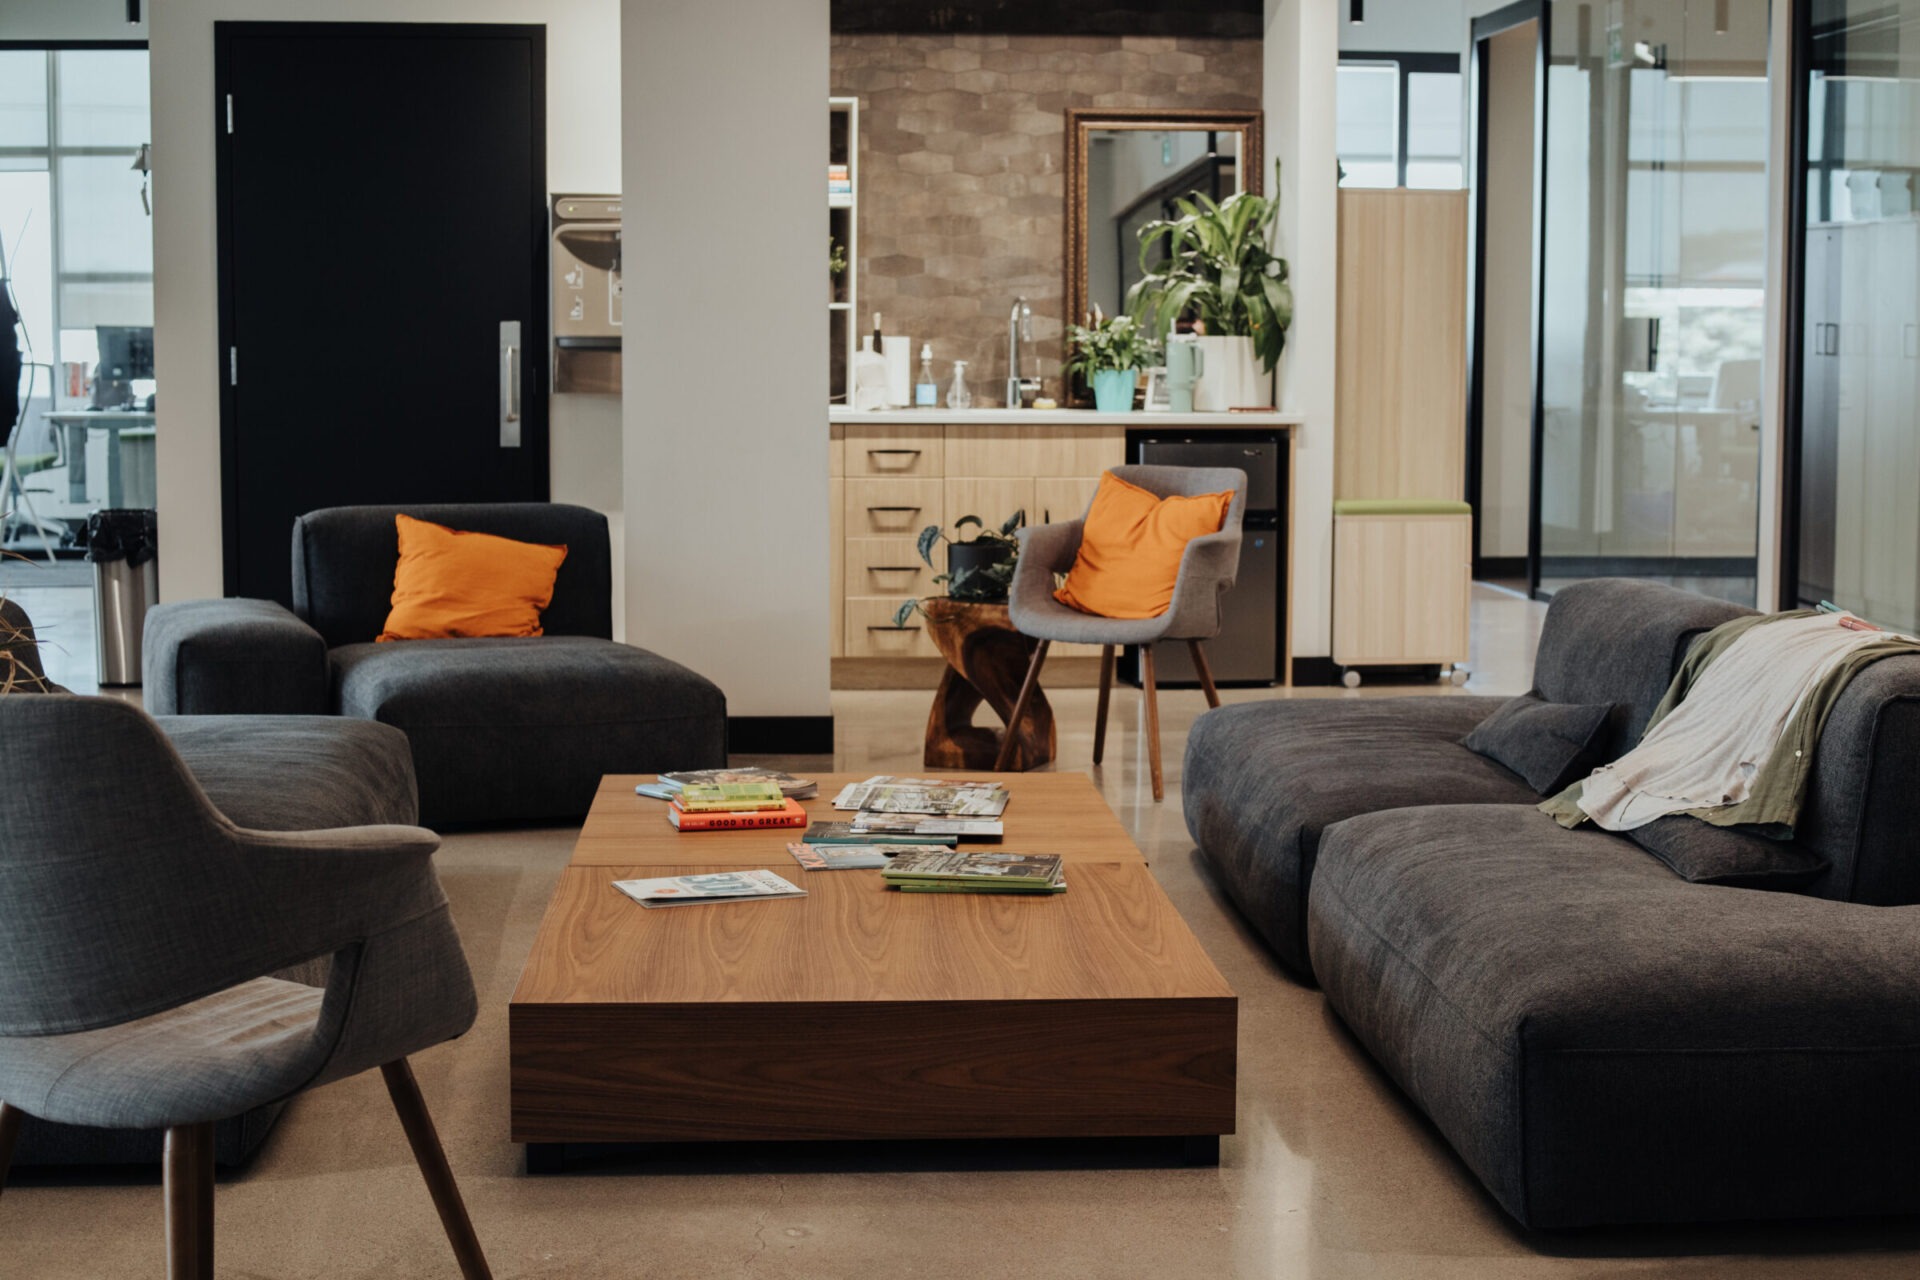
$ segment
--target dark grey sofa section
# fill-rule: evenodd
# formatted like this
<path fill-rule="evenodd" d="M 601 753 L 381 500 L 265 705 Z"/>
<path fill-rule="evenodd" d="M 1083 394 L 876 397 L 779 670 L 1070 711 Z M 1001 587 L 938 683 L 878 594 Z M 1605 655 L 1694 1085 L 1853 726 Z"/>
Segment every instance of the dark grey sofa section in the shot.
<path fill-rule="evenodd" d="M 331 716 L 157 716 L 156 721 L 217 809 L 237 825 L 258 830 L 295 831 L 374 825 L 413 825 L 418 811 L 411 756 L 404 733 L 387 726 Z M 24 1122 L 14 1164 L 18 1168 L 124 1164 L 157 1165 L 162 1157 L 162 1131 L 116 1130 L 60 1125 L 28 1117 Z M 226 1168 L 243 1164 L 270 1133 L 285 1104 L 271 1104 L 215 1125 L 215 1159 Z M 327 970 L 323 959 L 277 976 L 322 986 Z"/>
<path fill-rule="evenodd" d="M 1377 813 L 1346 820 L 1326 832 L 1311 892 L 1311 962 L 1332 1007 L 1516 1219 L 1533 1227 L 1919 1212 L 1920 1082 L 1920 907 L 1875 908 L 1797 895 L 1684 883 L 1629 842 L 1599 831 L 1566 831 L 1526 806 L 1451 806 Z"/>
<path fill-rule="evenodd" d="M 224 657 L 248 644 L 225 636 L 229 629 L 247 636 L 318 686 L 316 710 L 393 725 L 410 740 L 422 821 L 438 824 L 577 818 L 586 812 L 602 775 L 722 766 L 727 760 L 725 695 L 710 680 L 661 656 L 612 641 L 610 544 L 604 515 L 561 503 L 342 507 L 312 512 L 296 520 L 292 539 L 293 611 L 261 601 L 208 601 L 163 605 L 149 613 L 146 654 L 149 710 L 195 715 L 207 710 L 272 712 L 289 682 L 267 682 Z M 434 640 L 374 644 L 390 610 L 398 543 L 394 516 L 403 513 L 451 527 L 569 548 L 537 638 Z"/>
<path fill-rule="evenodd" d="M 1187 826 L 1222 887 L 1285 964 L 1305 976 L 1309 971 L 1306 928 L 1307 900 L 1321 834 L 1329 825 L 1360 813 L 1407 806 L 1538 802 L 1520 777 L 1459 745 L 1458 740 L 1504 699 L 1411 697 L 1386 699 L 1280 700 L 1222 708 L 1200 717 L 1189 737 L 1183 772 L 1183 801 Z M 1613 759 L 1636 742 L 1692 641 L 1715 625 L 1752 611 L 1652 583 L 1613 579 L 1581 583 L 1558 592 L 1548 610 L 1536 660 L 1536 689 L 1550 702 L 1615 705 L 1604 758 Z"/>

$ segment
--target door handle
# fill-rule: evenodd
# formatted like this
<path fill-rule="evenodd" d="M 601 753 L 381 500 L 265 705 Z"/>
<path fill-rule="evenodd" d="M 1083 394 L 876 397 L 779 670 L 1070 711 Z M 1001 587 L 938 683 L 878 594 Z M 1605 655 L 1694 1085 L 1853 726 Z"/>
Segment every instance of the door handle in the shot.
<path fill-rule="evenodd" d="M 499 444 L 501 448 L 517 448 L 521 446 L 522 401 L 521 354 L 521 326 L 518 320 L 504 320 L 499 324 Z"/>

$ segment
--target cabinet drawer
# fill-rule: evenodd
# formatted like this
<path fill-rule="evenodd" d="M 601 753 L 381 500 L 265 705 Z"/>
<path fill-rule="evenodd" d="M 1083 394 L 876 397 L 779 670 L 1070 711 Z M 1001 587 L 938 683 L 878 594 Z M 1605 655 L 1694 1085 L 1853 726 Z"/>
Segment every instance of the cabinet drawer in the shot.
<path fill-rule="evenodd" d="M 947 478 L 944 484 L 944 504 L 949 524 L 968 515 L 978 516 L 988 528 L 997 530 L 1016 512 L 1025 512 L 1027 524 L 1035 523 L 1033 510 L 1035 483 L 1031 478 L 1016 477 L 994 478 Z M 961 536 L 970 538 L 973 534 L 970 526 L 968 532 Z"/>
<path fill-rule="evenodd" d="M 846 656 L 855 658 L 918 657 L 939 657 L 939 652 L 927 635 L 925 619 L 916 613 L 898 630 L 893 625 L 893 616 L 903 597 L 852 598 L 846 601 Z"/>
<path fill-rule="evenodd" d="M 1125 430 L 1119 427 L 1064 425 L 1040 427 L 1020 426 L 949 426 L 946 441 L 946 474 L 950 476 L 1023 477 L 1095 475 L 1125 461 Z"/>
<path fill-rule="evenodd" d="M 848 538 L 845 543 L 846 571 L 846 594 L 854 597 L 891 595 L 902 599 L 930 594 L 936 591 L 931 581 L 937 572 L 917 555 L 916 539 L 904 537 L 884 538 Z"/>
<path fill-rule="evenodd" d="M 864 425 L 846 424 L 845 429 L 845 474 L 851 477 L 901 477 L 934 478 L 943 475 L 944 435 L 939 425 Z"/>
<path fill-rule="evenodd" d="M 1057 477 L 1035 478 L 1033 504 L 1028 513 L 1028 524 L 1037 524 L 1065 522 L 1081 518 L 1086 514 L 1099 483 L 1099 476 L 1082 477 Z"/>
<path fill-rule="evenodd" d="M 885 536 L 915 536 L 929 524 L 944 524 L 942 481 L 935 479 L 880 479 L 851 477 L 846 480 L 845 532 L 848 537 Z"/>
<path fill-rule="evenodd" d="M 1471 577 L 1471 518 L 1467 516 L 1378 516 L 1336 516 L 1333 657 L 1340 665 L 1456 663 L 1468 660 Z"/>

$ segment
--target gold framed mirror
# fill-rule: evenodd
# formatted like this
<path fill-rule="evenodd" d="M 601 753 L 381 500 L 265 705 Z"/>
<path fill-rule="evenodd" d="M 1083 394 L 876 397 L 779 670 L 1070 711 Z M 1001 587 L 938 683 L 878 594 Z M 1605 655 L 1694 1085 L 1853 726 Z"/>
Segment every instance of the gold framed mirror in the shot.
<path fill-rule="evenodd" d="M 1198 190 L 1217 200 L 1242 191 L 1261 193 L 1262 113 L 1257 111 L 1150 109 L 1070 109 L 1067 113 L 1067 171 L 1065 325 L 1081 324 L 1097 303 L 1107 316 L 1123 313 L 1125 294 L 1140 277 L 1138 228 L 1173 213 L 1170 202 Z M 1083 404 L 1090 396 L 1076 378 L 1066 391 L 1072 404 Z"/>

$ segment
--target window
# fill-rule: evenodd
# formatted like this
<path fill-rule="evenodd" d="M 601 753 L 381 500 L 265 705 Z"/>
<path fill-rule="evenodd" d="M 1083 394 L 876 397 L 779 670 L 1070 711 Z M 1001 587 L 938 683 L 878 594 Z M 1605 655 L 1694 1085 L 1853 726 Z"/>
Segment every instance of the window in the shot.
<path fill-rule="evenodd" d="M 1444 54 L 1372 54 L 1342 62 L 1337 71 L 1337 144 L 1342 186 L 1458 189 L 1464 185 L 1463 140 L 1463 84 L 1457 56 Z"/>

